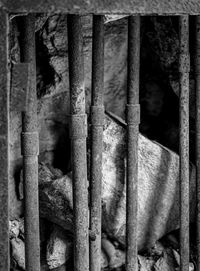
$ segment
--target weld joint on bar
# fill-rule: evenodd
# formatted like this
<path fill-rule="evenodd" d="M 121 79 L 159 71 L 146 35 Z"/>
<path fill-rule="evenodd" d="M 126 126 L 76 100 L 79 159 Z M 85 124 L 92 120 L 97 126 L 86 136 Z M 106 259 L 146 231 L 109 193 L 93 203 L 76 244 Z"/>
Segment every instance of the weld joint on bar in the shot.
<path fill-rule="evenodd" d="M 91 124 L 94 126 L 103 126 L 104 124 L 104 106 L 91 106 Z"/>
<path fill-rule="evenodd" d="M 39 135 L 37 131 L 32 131 L 34 132 L 22 132 L 21 135 L 22 147 L 21 154 L 24 156 L 37 156 L 39 153 Z"/>
<path fill-rule="evenodd" d="M 140 122 L 140 104 L 128 104 L 126 105 L 127 115 L 127 124 L 130 125 L 138 125 Z"/>
<path fill-rule="evenodd" d="M 71 115 L 71 126 L 70 137 L 72 140 L 83 139 L 87 138 L 87 115 L 85 114 L 73 114 L 75 115 Z"/>
<path fill-rule="evenodd" d="M 182 73 L 189 73 L 190 71 L 190 57 L 189 53 L 180 53 L 179 60 L 179 72 Z"/>

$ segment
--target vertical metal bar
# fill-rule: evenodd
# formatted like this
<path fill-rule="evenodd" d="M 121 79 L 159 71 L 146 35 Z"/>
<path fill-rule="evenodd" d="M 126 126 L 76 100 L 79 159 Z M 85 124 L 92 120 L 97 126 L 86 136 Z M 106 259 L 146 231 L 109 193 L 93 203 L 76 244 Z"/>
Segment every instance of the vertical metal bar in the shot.
<path fill-rule="evenodd" d="M 40 252 L 39 229 L 39 215 L 38 192 L 38 158 L 39 146 L 37 116 L 37 107 L 36 84 L 35 48 L 35 16 L 31 14 L 23 18 L 23 45 L 21 49 L 22 55 L 22 61 L 30 64 L 30 76 L 28 77 L 29 83 L 29 87 L 27 97 L 27 101 L 26 110 L 23 114 L 22 119 L 22 145 L 23 165 L 23 169 L 25 204 L 25 253 L 26 269 L 27 271 L 40 270 Z"/>
<path fill-rule="evenodd" d="M 196 19 L 195 36 L 195 78 L 196 98 L 196 176 L 197 206 L 197 211 L 196 209 L 197 217 L 197 221 L 196 219 L 197 225 L 197 270 L 200 271 L 200 16 L 196 16 L 195 21 Z"/>
<path fill-rule="evenodd" d="M 104 86 L 104 25 L 103 16 L 97 15 L 93 17 L 93 32 L 92 67 L 92 95 L 91 118 L 91 166 L 90 183 L 91 189 L 90 206 L 91 210 L 90 217 L 90 228 L 91 232 L 95 234 L 95 240 L 90 240 L 90 271 L 101 271 L 101 193 L 102 171 L 102 162 L 103 140 L 103 132 L 104 110 L 103 102 Z"/>
<path fill-rule="evenodd" d="M 139 125 L 140 117 L 139 94 L 139 77 L 140 55 L 140 16 L 130 16 L 128 19 L 128 54 L 127 95 L 127 113 L 126 117 L 127 121 L 127 172 L 126 209 L 127 213 L 126 218 L 126 271 L 138 270 L 137 253 L 137 214 L 138 186 L 137 182 L 138 176 L 138 141 Z"/>
<path fill-rule="evenodd" d="M 86 149 L 87 125 L 87 117 L 85 113 L 85 101 L 84 78 L 83 55 L 83 47 L 82 30 L 81 17 L 77 15 L 68 15 L 68 41 L 69 71 L 70 93 L 71 119 L 71 136 L 72 158 L 73 186 L 74 232 L 74 265 L 75 271 L 85 271 L 89 270 L 89 251 L 88 228 L 88 201 L 87 178 Z"/>
<path fill-rule="evenodd" d="M 180 80 L 179 85 L 180 89 L 179 110 L 180 125 L 179 138 L 180 168 L 180 261 L 180 270 L 183 271 L 189 270 L 189 73 L 190 69 L 189 46 L 189 17 L 186 15 L 179 17 L 180 52 L 179 59 L 179 70 Z"/>
<path fill-rule="evenodd" d="M 1 112 L 0 117 L 0 238 L 1 242 L 0 249 L 0 271 L 9 271 L 10 269 L 9 242 L 9 185 L 8 187 L 9 179 L 9 96 L 10 98 L 9 89 L 9 80 L 8 57 L 8 33 L 9 29 L 8 16 L 3 9 L 0 9 L 0 30 L 1 28 L 0 37 L 0 93 L 0 108 Z"/>

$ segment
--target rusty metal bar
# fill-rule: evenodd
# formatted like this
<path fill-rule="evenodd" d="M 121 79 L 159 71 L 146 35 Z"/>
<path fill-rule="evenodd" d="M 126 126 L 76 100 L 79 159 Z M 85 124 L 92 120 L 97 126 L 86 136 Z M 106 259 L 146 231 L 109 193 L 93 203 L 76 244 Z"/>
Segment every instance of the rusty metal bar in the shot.
<path fill-rule="evenodd" d="M 179 59 L 179 71 L 180 79 L 179 86 L 180 90 L 179 107 L 179 117 L 180 121 L 179 128 L 179 143 L 180 165 L 180 262 L 180 270 L 183 271 L 189 270 L 189 73 L 190 69 L 189 46 L 189 16 L 185 15 L 179 17 L 180 52 Z"/>
<path fill-rule="evenodd" d="M 90 217 L 90 228 L 91 232 L 95 235 L 95 240 L 90 240 L 90 271 L 101 271 L 101 193 L 102 171 L 102 162 L 103 140 L 103 132 L 104 110 L 103 102 L 104 86 L 104 21 L 103 16 L 97 15 L 93 17 L 93 32 L 92 67 L 92 94 L 91 117 L 91 163 L 90 186 L 91 190 L 90 195 L 90 206 L 91 210 Z"/>
<path fill-rule="evenodd" d="M 32 14 L 23 18 L 23 32 L 21 53 L 23 62 L 29 63 L 29 75 L 27 79 L 29 82 L 27 97 L 26 111 L 22 115 L 22 144 L 23 166 L 24 189 L 25 219 L 25 251 L 26 269 L 27 271 L 40 270 L 40 252 L 39 229 L 39 215 L 38 192 L 38 158 L 39 146 L 37 116 L 37 107 L 36 84 L 36 76 L 35 53 L 35 16 Z"/>
<path fill-rule="evenodd" d="M 196 212 L 197 216 L 196 221 L 197 225 L 197 270 L 200 271 L 200 16 L 196 16 L 195 21 L 196 21 L 195 36 L 195 77 L 196 97 L 196 186 L 197 204 L 197 208 Z"/>
<path fill-rule="evenodd" d="M 126 110 L 127 130 L 127 169 L 126 210 L 127 213 L 126 218 L 126 271 L 138 270 L 137 253 L 137 214 L 138 186 L 137 182 L 138 176 L 138 138 L 140 117 L 139 94 L 139 78 L 140 56 L 140 16 L 130 16 L 128 19 L 128 57 L 127 92 L 127 106 Z"/>
<path fill-rule="evenodd" d="M 0 177 L 0 238 L 1 242 L 0 249 L 0 271 L 10 271 L 9 240 L 9 185 L 8 187 L 9 179 L 9 99 L 10 95 L 9 90 L 9 80 L 8 57 L 8 35 L 9 27 L 8 16 L 3 9 L 0 9 L 0 30 L 1 28 L 0 37 L 0 93 L 0 107 L 1 111 L 0 118 Z"/>
<path fill-rule="evenodd" d="M 81 17 L 77 15 L 68 15 L 68 35 L 69 69 L 70 94 L 71 126 L 71 138 L 72 160 L 73 184 L 73 199 L 74 221 L 74 267 L 75 271 L 85 271 L 89 270 L 89 251 L 88 228 L 88 222 L 89 218 L 88 213 L 88 201 L 87 178 L 86 148 L 87 126 L 87 117 L 85 113 L 85 101 L 84 78 L 83 53 L 83 45 L 82 30 Z"/>

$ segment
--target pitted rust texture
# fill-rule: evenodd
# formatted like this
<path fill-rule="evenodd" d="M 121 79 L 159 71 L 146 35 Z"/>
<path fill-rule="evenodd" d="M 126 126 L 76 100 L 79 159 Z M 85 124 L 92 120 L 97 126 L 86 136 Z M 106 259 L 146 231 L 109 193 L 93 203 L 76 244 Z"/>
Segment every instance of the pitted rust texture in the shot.
<path fill-rule="evenodd" d="M 127 117 L 126 115 L 127 123 L 127 124 L 132 125 L 138 125 L 140 122 L 140 105 L 138 104 L 127 104 L 126 108 L 127 112 Z"/>
<path fill-rule="evenodd" d="M 39 153 L 39 137 L 38 132 L 22 132 L 21 136 L 22 144 L 22 155 L 25 156 L 37 156 Z"/>
<path fill-rule="evenodd" d="M 104 122 L 104 106 L 102 105 L 95 105 L 91 106 L 91 124 L 95 126 L 103 126 Z"/>
<path fill-rule="evenodd" d="M 95 240 L 90 240 L 90 271 L 101 271 L 101 194 L 102 172 L 102 163 L 103 141 L 103 134 L 104 112 L 103 100 L 104 90 L 104 25 L 103 16 L 99 15 L 93 15 L 93 32 L 92 55 L 92 95 L 91 118 L 91 162 L 90 185 L 90 205 L 91 209 L 90 218 L 90 227 L 91 231 L 95 234 Z"/>
<path fill-rule="evenodd" d="M 29 70 L 29 64 L 27 63 L 18 63 L 13 65 L 11 75 L 12 73 L 11 84 L 10 103 L 11 112 L 12 111 L 16 111 L 20 112 L 21 111 L 25 111 L 26 107 L 27 96 L 29 85 L 28 87 L 29 80 L 28 82 Z"/>
<path fill-rule="evenodd" d="M 195 37 L 195 78 L 196 98 L 196 185 L 197 209 L 197 213 L 196 211 L 197 217 L 196 221 L 197 223 L 197 270 L 200 270 L 200 16 L 198 16 L 194 19 L 196 20 Z"/>
<path fill-rule="evenodd" d="M 1 16 L 0 25 L 1 30 L 0 35 L 0 87 L 0 108 L 1 112 L 0 117 L 0 238 L 1 242 L 0 247 L 0 271 L 10 271 L 9 234 L 9 190 L 8 186 L 9 180 L 9 96 L 9 82 L 10 76 L 8 66 L 8 34 L 9 28 L 8 17 L 6 13 L 0 8 L 0 18 Z"/>
<path fill-rule="evenodd" d="M 70 136 L 73 140 L 78 139 L 85 139 L 87 136 L 87 115 L 85 114 L 78 114 L 74 115 L 71 115 L 71 125 Z"/>
<path fill-rule="evenodd" d="M 23 156 L 23 169 L 24 187 L 25 217 L 25 258 L 26 270 L 31 271 L 40 270 L 40 258 L 39 235 L 39 213 L 38 208 L 39 210 L 38 203 L 38 161 L 37 156 Z"/>
<path fill-rule="evenodd" d="M 140 16 L 130 16 L 128 20 L 128 63 L 127 86 L 127 105 L 126 109 L 127 131 L 127 176 L 126 199 L 126 271 L 138 270 L 137 255 L 137 223 L 138 189 L 138 151 L 139 117 L 140 108 L 139 101 L 139 81 L 140 59 Z"/>
<path fill-rule="evenodd" d="M 127 82 L 128 80 L 127 87 L 127 103 L 133 105 L 137 105 L 139 102 L 139 71 L 138 71 L 140 63 L 140 45 L 139 47 L 140 39 L 140 20 L 139 16 L 131 16 L 129 17 L 128 26 L 128 61 Z"/>
<path fill-rule="evenodd" d="M 163 0 L 156 0 L 152 1 L 146 0 L 126 0 L 122 1 L 118 0 L 109 0 L 111 1 L 103 0 L 45 0 L 47 1 L 39 0 L 33 0 L 35 1 L 27 0 L 16 1 L 14 0 L 1 0 L 0 5 L 4 7 L 8 12 L 25 12 L 39 12 L 60 13 L 62 12 L 74 14 L 115 14 L 145 14 L 172 15 L 191 14 L 195 15 L 200 13 L 200 4 L 199 0 L 173 0 L 169 1 Z"/>
<path fill-rule="evenodd" d="M 85 100 L 84 81 L 83 50 L 82 28 L 81 17 L 76 15 L 68 15 L 68 41 L 69 63 L 70 100 L 70 107 L 72 118 L 72 123 L 73 127 L 71 127 L 72 133 L 71 141 L 72 161 L 73 194 L 74 226 L 74 271 L 89 271 L 89 251 L 88 228 L 88 201 L 87 178 L 86 146 L 86 136 L 87 124 L 85 116 Z M 78 127 L 80 127 L 81 136 L 78 136 Z"/>
<path fill-rule="evenodd" d="M 68 43 L 68 47 L 70 51 L 69 58 L 69 67 L 70 65 L 69 71 L 70 93 L 70 102 L 71 100 L 70 106 L 71 114 L 74 115 L 85 114 L 85 99 L 84 80 L 83 57 L 82 53 L 83 49 L 82 47 L 83 41 L 82 35 L 78 34 L 79 35 L 75 35 L 74 33 L 78 33 L 81 29 L 81 18 L 80 18 L 76 15 L 69 15 L 68 18 L 68 37 L 69 35 Z M 78 18 L 78 22 L 76 22 L 77 17 Z"/>
<path fill-rule="evenodd" d="M 189 63 L 189 16 L 179 16 L 179 23 L 180 55 L 179 59 L 180 83 L 180 97 L 179 103 L 180 135 L 179 133 L 180 141 L 179 145 L 180 163 L 180 270 L 183 271 L 189 270 Z M 185 69 L 183 61 L 185 61 Z"/>
<path fill-rule="evenodd" d="M 39 227 L 39 214 L 38 191 L 38 153 L 39 145 L 37 126 L 37 107 L 36 84 L 35 48 L 35 16 L 33 14 L 23 17 L 23 39 L 21 51 L 22 51 L 22 61 L 29 64 L 29 74 L 28 78 L 29 84 L 29 88 L 27 91 L 27 99 L 26 110 L 23 114 L 22 123 L 22 137 L 23 169 L 24 188 L 25 222 L 25 262 L 27 271 L 31 271 L 40 270 L 40 250 Z"/>
<path fill-rule="evenodd" d="M 189 73 L 190 71 L 190 58 L 189 53 L 183 53 L 185 52 L 181 53 L 180 52 L 179 61 L 179 72 L 182 73 Z"/>

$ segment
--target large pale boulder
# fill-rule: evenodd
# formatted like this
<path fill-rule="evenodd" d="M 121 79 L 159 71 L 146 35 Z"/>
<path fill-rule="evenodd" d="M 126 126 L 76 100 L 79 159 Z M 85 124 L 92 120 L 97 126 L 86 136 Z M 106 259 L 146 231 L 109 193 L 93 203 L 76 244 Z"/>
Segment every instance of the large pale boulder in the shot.
<path fill-rule="evenodd" d="M 140 134 L 139 136 L 138 155 L 139 162 L 138 181 L 138 246 L 139 250 L 152 246 L 160 238 L 165 234 L 179 227 L 179 156 L 171 151 L 156 143 L 149 140 Z M 119 241 L 120 243 L 125 244 L 126 193 L 126 182 L 125 178 L 126 174 L 126 149 L 125 130 L 126 124 L 120 120 L 116 120 L 113 116 L 107 116 L 104 127 L 104 137 L 103 142 L 104 146 L 103 157 L 102 203 L 102 218 L 103 228 L 109 236 Z M 72 199 L 72 184 L 71 179 L 67 176 L 51 179 L 45 182 L 45 169 L 41 178 L 40 176 L 40 211 L 42 215 L 69 230 L 73 228 L 72 215 L 72 210 L 73 206 Z M 195 173 L 194 168 L 191 164 L 190 171 L 190 205 L 191 209 L 190 216 L 191 221 L 194 217 L 195 205 Z"/>
<path fill-rule="evenodd" d="M 149 140 L 140 134 L 138 145 L 138 162 L 139 166 L 138 171 L 138 248 L 141 249 L 145 247 L 151 246 L 166 233 L 179 227 L 179 156 L 171 151 L 156 143 Z M 103 211 L 103 226 L 110 235 L 125 244 L 125 227 L 126 209 L 125 211 L 126 195 L 125 175 L 126 169 L 125 152 L 126 148 L 125 129 L 125 123 L 117 123 L 109 117 L 106 122 L 106 128 L 104 132 L 103 175 L 102 193 Z M 194 216 L 195 206 L 195 173 L 194 168 L 191 164 L 190 173 L 190 192 L 191 220 Z"/>

